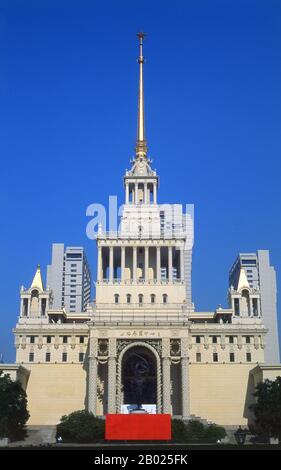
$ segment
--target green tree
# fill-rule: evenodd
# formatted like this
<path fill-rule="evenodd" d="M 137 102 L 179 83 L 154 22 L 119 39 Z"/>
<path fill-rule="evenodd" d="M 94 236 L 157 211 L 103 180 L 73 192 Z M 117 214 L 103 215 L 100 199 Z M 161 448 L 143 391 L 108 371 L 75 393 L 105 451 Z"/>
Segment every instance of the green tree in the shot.
<path fill-rule="evenodd" d="M 62 416 L 61 421 L 57 426 L 57 438 L 60 437 L 62 438 L 63 442 L 70 442 L 89 443 L 105 439 L 104 438 L 105 426 L 104 420 L 100 418 L 95 417 L 92 413 L 85 410 L 81 410 L 73 412 L 68 415 Z"/>
<path fill-rule="evenodd" d="M 26 435 L 26 430 L 25 425 L 29 417 L 29 413 L 27 409 L 27 400 L 25 391 L 23 390 L 20 382 L 11 380 L 10 376 L 6 374 L 2 376 L 0 372 L 0 437 L 7 437 L 13 440 L 22 440 Z"/>
<path fill-rule="evenodd" d="M 273 382 L 267 379 L 263 382 L 258 384 L 254 395 L 258 401 L 254 404 L 250 405 L 250 410 L 255 414 L 255 422 L 254 429 L 257 434 L 263 435 L 269 437 L 279 438 L 280 443 L 281 441 L 281 378 L 279 375 Z"/>

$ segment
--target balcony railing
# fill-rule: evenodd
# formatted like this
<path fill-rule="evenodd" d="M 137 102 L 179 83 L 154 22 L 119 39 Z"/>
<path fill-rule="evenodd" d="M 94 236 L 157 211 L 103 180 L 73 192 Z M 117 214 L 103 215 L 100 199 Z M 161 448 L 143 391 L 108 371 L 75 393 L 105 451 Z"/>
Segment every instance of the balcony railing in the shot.
<path fill-rule="evenodd" d="M 176 238 L 185 239 L 188 233 L 183 230 L 172 230 L 158 231 L 154 233 L 148 233 L 145 231 L 136 232 L 132 231 L 127 231 L 107 231 L 99 232 L 95 235 L 97 239 L 123 239 L 130 240 L 130 239 L 134 240 L 141 239 L 139 240 L 146 239 L 167 239 L 167 240 Z"/>

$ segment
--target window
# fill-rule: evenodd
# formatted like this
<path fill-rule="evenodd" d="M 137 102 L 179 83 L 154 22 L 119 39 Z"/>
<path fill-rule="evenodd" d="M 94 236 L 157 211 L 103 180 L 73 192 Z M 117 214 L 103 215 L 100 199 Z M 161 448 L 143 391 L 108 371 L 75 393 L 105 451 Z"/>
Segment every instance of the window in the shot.
<path fill-rule="evenodd" d="M 230 362 L 235 362 L 235 356 L 233 352 L 231 352 L 229 358 L 230 356 Z"/>
<path fill-rule="evenodd" d="M 154 304 L 155 302 L 155 296 L 156 298 L 155 294 L 151 294 L 151 303 Z"/>
<path fill-rule="evenodd" d="M 200 336 L 196 336 L 196 342 L 197 344 L 201 343 L 201 337 Z"/>
<path fill-rule="evenodd" d="M 79 362 L 83 362 L 84 360 L 84 353 L 79 353 Z"/>
<path fill-rule="evenodd" d="M 139 297 L 139 305 L 142 305 L 143 303 L 143 294 L 139 294 L 138 299 Z"/>
<path fill-rule="evenodd" d="M 119 294 L 115 294 L 114 297 L 115 304 L 118 304 L 119 302 Z"/>
<path fill-rule="evenodd" d="M 218 362 L 218 354 L 217 353 L 213 353 L 213 362 Z"/>
<path fill-rule="evenodd" d="M 196 353 L 196 362 L 201 362 L 201 353 Z"/>
<path fill-rule="evenodd" d="M 67 362 L 67 353 L 65 352 L 63 353 L 62 354 L 62 362 Z"/>
<path fill-rule="evenodd" d="M 83 344 L 84 342 L 85 337 L 84 336 L 80 336 L 79 340 L 80 344 Z"/>
<path fill-rule="evenodd" d="M 67 336 L 63 336 L 63 342 L 65 345 L 68 341 L 68 337 Z"/>
<path fill-rule="evenodd" d="M 256 265 L 256 260 L 250 260 L 244 259 L 243 261 L 242 259 L 242 264 L 246 265 L 244 264 Z"/>
<path fill-rule="evenodd" d="M 131 294 L 127 294 L 127 304 L 130 304 L 131 302 Z"/>
<path fill-rule="evenodd" d="M 29 362 L 33 362 L 34 360 L 34 353 L 32 352 L 30 353 L 29 354 Z"/>
<path fill-rule="evenodd" d="M 74 299 L 73 298 L 75 299 L 77 297 L 74 295 L 70 295 L 70 298 Z"/>
<path fill-rule="evenodd" d="M 82 254 L 76 253 L 68 253 L 67 255 L 67 259 L 72 259 L 77 258 L 75 259 L 80 259 L 82 258 Z"/>
<path fill-rule="evenodd" d="M 35 342 L 35 336 L 30 336 L 30 343 L 34 344 Z"/>
<path fill-rule="evenodd" d="M 166 304 L 168 300 L 168 295 L 167 294 L 163 294 L 163 303 Z"/>
<path fill-rule="evenodd" d="M 247 362 L 251 362 L 251 353 L 246 353 L 246 360 Z"/>
<path fill-rule="evenodd" d="M 71 267 L 77 267 L 77 266 L 76 262 L 75 264 L 71 264 Z"/>
<path fill-rule="evenodd" d="M 239 299 L 235 298 L 234 301 L 234 314 L 237 316 L 241 315 L 240 314 L 240 308 Z"/>
<path fill-rule="evenodd" d="M 48 352 L 47 351 L 46 356 L 45 358 L 46 362 L 50 362 L 51 356 L 50 352 Z"/>
<path fill-rule="evenodd" d="M 71 273 L 76 273 L 77 271 L 77 269 L 71 269 Z"/>
<path fill-rule="evenodd" d="M 232 344 L 234 343 L 234 337 L 233 336 L 229 336 L 229 343 Z"/>
<path fill-rule="evenodd" d="M 212 336 L 212 343 L 215 344 L 217 343 L 217 337 L 216 336 Z"/>
<path fill-rule="evenodd" d="M 246 336 L 246 344 L 250 344 L 251 342 L 251 337 L 250 336 Z"/>
<path fill-rule="evenodd" d="M 252 304 L 253 314 L 254 316 L 258 316 L 258 300 L 259 299 L 256 298 L 252 299 Z"/>

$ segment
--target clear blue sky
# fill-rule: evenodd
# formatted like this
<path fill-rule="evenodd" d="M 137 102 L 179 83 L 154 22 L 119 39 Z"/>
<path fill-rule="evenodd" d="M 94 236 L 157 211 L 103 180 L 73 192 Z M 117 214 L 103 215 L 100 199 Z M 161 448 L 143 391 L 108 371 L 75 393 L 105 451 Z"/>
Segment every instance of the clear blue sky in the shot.
<path fill-rule="evenodd" d="M 0 349 L 6 362 L 14 360 L 12 330 L 19 311 L 19 289 L 21 284 L 29 286 L 38 262 L 44 270 L 50 259 L 52 242 L 85 246 L 94 273 L 96 260 L 95 243 L 86 238 L 86 207 L 93 202 L 107 204 L 108 194 L 117 194 L 121 203 L 123 195 L 122 178 L 135 146 L 138 71 L 136 32 L 142 29 L 148 33 L 145 45 L 145 90 L 147 135 L 150 153 L 161 179 L 160 202 L 195 203 L 195 240 L 193 264 L 193 297 L 197 310 L 212 310 L 220 304 L 225 305 L 229 269 L 239 251 L 270 249 L 272 262 L 277 269 L 279 292 L 281 279 L 280 221 L 281 189 L 280 181 L 281 69 L 281 1 L 235 0 L 115 1 L 32 1 L 0 0 L 0 122 L 1 190 Z"/>

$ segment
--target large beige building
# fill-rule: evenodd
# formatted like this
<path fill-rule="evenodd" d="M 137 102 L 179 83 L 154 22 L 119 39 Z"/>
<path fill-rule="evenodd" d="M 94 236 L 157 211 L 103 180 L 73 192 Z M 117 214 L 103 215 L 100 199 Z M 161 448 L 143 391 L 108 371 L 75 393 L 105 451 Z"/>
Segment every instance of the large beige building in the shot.
<path fill-rule="evenodd" d="M 131 168 L 124 176 L 125 200 L 120 226 L 116 232 L 106 232 L 100 226 L 97 237 L 98 262 L 95 301 L 89 304 L 86 312 L 67 313 L 64 309 L 52 309 L 52 291 L 44 288 L 39 266 L 29 289 L 21 288 L 21 304 L 20 315 L 15 329 L 16 365 L 10 367 L 11 373 L 19 375 L 27 391 L 31 425 L 49 425 L 58 423 L 61 416 L 72 411 L 86 408 L 97 415 L 126 412 L 133 406 L 138 405 L 158 413 L 169 413 L 175 416 L 187 418 L 194 416 L 224 425 L 246 425 L 251 418 L 248 405 L 253 402 L 252 394 L 258 381 L 281 374 L 280 366 L 263 363 L 267 332 L 263 323 L 259 286 L 250 287 L 245 271 L 242 267 L 236 284 L 229 289 L 229 308 L 219 308 L 213 312 L 196 312 L 191 297 L 191 267 L 193 236 L 193 216 L 191 211 L 184 213 L 180 205 L 158 205 L 158 176 L 148 157 L 144 123 L 142 34 L 139 34 L 140 47 L 139 66 L 140 70 L 137 141 L 135 155 Z"/>

